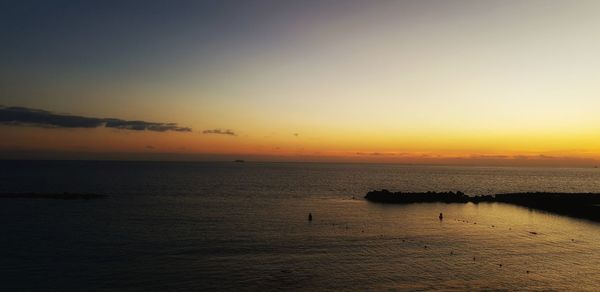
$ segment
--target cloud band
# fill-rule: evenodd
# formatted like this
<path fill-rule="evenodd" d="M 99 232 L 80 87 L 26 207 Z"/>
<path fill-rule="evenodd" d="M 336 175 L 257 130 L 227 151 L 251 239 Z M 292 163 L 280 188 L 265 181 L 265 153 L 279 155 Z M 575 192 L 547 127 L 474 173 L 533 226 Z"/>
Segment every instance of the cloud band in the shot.
<path fill-rule="evenodd" d="M 146 130 L 160 132 L 170 131 L 185 132 L 190 132 L 193 130 L 188 127 L 181 127 L 174 123 L 159 123 L 133 120 L 133 121 L 111 118 L 97 118 L 72 115 L 58 114 L 48 111 L 23 107 L 8 107 L 0 106 L 0 124 L 9 125 L 21 125 L 42 127 L 55 128 L 97 128 L 101 127 L 130 130 L 141 131 Z"/>

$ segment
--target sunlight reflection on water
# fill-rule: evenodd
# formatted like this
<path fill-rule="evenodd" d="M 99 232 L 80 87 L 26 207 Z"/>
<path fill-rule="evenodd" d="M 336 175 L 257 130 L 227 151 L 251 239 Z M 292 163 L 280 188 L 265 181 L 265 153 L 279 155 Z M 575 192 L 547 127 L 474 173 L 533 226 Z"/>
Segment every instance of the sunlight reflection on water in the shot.
<path fill-rule="evenodd" d="M 5 222 L 0 235 L 2 288 L 15 289 L 196 289 L 292 289 L 311 290 L 320 289 L 379 290 L 383 289 L 438 290 L 597 290 L 600 284 L 600 224 L 498 203 L 384 205 L 366 202 L 361 198 L 369 189 L 380 188 L 413 191 L 436 190 L 463 190 L 470 194 L 535 190 L 554 191 L 600 191 L 598 171 L 579 169 L 531 169 L 304 164 L 240 164 L 117 163 L 95 164 L 64 163 L 1 165 L 2 190 L 47 190 L 102 192 L 112 195 L 104 200 L 82 201 L 30 200 L 24 199 L 4 200 L 0 206 L 0 219 Z M 315 217 L 311 223 L 306 219 L 309 211 Z M 440 212 L 444 213 L 444 221 L 437 219 Z"/>

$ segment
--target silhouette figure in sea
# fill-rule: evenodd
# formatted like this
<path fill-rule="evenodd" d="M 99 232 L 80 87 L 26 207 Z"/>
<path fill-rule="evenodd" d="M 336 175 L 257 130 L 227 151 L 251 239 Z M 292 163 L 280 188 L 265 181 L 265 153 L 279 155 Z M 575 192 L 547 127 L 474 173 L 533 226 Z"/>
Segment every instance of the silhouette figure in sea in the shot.
<path fill-rule="evenodd" d="M 443 219 L 443 215 L 441 212 L 439 215 L 439 220 L 442 221 Z"/>
<path fill-rule="evenodd" d="M 312 221 L 312 214 L 310 213 L 309 212 L 308 219 L 309 222 Z"/>

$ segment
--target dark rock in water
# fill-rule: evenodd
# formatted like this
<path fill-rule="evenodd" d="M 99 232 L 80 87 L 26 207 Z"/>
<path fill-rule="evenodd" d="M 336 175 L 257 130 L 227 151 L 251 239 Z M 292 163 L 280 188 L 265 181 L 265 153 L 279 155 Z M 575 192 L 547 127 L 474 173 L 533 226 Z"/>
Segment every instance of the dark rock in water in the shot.
<path fill-rule="evenodd" d="M 475 196 L 471 197 L 459 191 L 455 192 L 392 192 L 385 189 L 379 191 L 369 191 L 364 198 L 371 202 L 395 204 L 426 203 L 434 202 L 449 203 L 463 203 L 496 202 L 513 204 L 549 212 L 592 220 L 596 221 L 600 221 L 600 194 L 596 193 L 548 193 L 544 192 L 528 193 L 515 193 Z"/>
<path fill-rule="evenodd" d="M 483 202 L 494 202 L 495 200 L 494 196 L 488 195 L 479 195 L 471 197 L 470 197 L 469 201 L 478 204 L 476 203 Z"/>
<path fill-rule="evenodd" d="M 495 195 L 496 202 L 508 203 L 559 214 L 588 219 L 596 221 L 600 221 L 600 194 L 594 193 L 558 193 L 536 192 L 534 193 L 521 193 L 499 194 Z"/>
<path fill-rule="evenodd" d="M 453 192 L 409 192 L 405 193 L 399 192 L 394 193 L 384 189 L 380 191 L 374 191 L 368 192 L 364 199 L 374 202 L 406 204 L 411 203 L 437 202 L 452 203 L 465 203 L 469 201 L 469 197 L 460 191 L 455 193 Z"/>
<path fill-rule="evenodd" d="M 65 192 L 63 193 L 1 193 L 0 198 L 19 198 L 52 199 L 73 200 L 82 199 L 86 200 L 91 199 L 98 199 L 108 197 L 105 195 L 85 193 L 69 193 Z"/>

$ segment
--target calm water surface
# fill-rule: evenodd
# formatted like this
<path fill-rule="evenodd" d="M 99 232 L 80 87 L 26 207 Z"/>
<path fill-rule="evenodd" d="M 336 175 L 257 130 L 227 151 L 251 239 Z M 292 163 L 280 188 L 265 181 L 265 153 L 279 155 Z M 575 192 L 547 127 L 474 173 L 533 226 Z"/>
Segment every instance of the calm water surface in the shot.
<path fill-rule="evenodd" d="M 404 191 L 437 191 L 460 190 L 472 195 L 524 191 L 600 192 L 600 171 L 596 169 L 446 167 L 344 164 L 95 162 L 40 162 L 0 161 L 0 192 L 88 192 L 110 194 L 106 199 L 83 201 L 31 199 L 5 199 L 0 202 L 0 290 L 175 290 L 179 289 L 260 290 L 270 289 L 311 290 L 326 289 L 367 290 L 399 289 L 412 290 L 581 290 L 598 291 L 600 287 L 600 224 L 497 203 L 467 204 L 416 204 L 399 206 L 375 204 L 364 201 L 362 197 L 368 190 L 385 188 Z M 311 224 L 306 220 L 309 212 L 315 217 Z M 446 219 L 440 222 L 437 216 L 442 211 Z"/>

